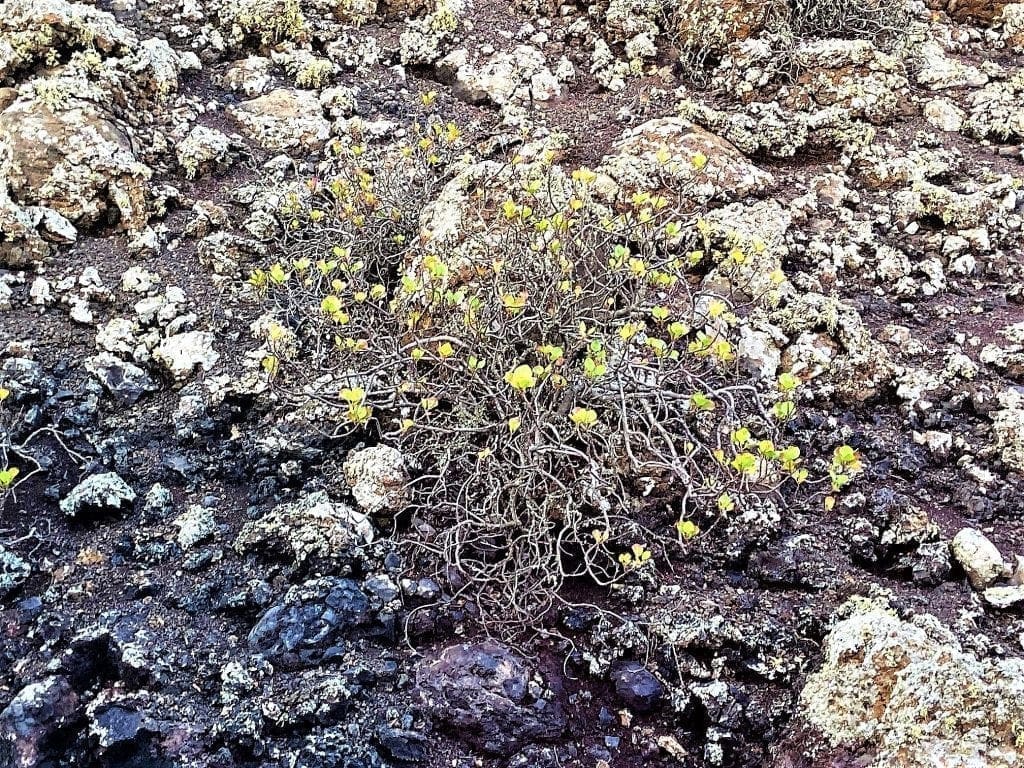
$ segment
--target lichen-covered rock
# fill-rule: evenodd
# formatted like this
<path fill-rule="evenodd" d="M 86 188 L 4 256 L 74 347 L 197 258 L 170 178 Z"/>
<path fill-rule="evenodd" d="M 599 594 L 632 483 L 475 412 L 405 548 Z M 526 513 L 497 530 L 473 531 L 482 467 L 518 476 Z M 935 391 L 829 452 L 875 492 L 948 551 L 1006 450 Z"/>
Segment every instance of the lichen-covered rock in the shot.
<path fill-rule="evenodd" d="M 714 253 L 718 254 L 718 265 L 709 272 L 702 284 L 712 292 L 748 296 L 764 306 L 776 306 L 780 298 L 791 293 L 792 288 L 782 271 L 782 263 L 788 254 L 786 235 L 792 223 L 792 214 L 776 200 L 763 200 L 750 205 L 740 202 L 710 211 L 704 218 L 704 230 Z M 728 255 L 738 248 L 743 255 L 739 262 Z"/>
<path fill-rule="evenodd" d="M 1018 54 L 1024 53 L 1024 3 L 1013 3 L 1005 6 L 1001 17 L 1002 25 L 1001 36 L 1007 45 Z"/>
<path fill-rule="evenodd" d="M 928 101 L 923 108 L 923 114 L 926 120 L 934 127 L 945 132 L 958 132 L 963 125 L 966 115 L 953 101 L 943 98 L 936 98 Z"/>
<path fill-rule="evenodd" d="M 75 224 L 87 226 L 112 219 L 123 229 L 139 229 L 146 224 L 146 184 L 151 175 L 150 169 L 135 158 L 128 135 L 92 102 L 78 99 L 68 93 L 65 103 L 55 108 L 42 97 L 21 98 L 0 114 L 0 158 L 6 154 L 11 160 L 6 170 L 6 184 L 12 200 L 23 206 L 46 206 Z"/>
<path fill-rule="evenodd" d="M 228 0 L 222 4 L 219 13 L 222 28 L 228 41 L 234 45 L 240 45 L 248 38 L 256 38 L 264 45 L 286 41 L 301 42 L 308 39 L 310 25 L 304 13 L 301 0 Z"/>
<path fill-rule="evenodd" d="M 372 7 L 367 17 L 375 12 L 379 13 L 387 20 L 410 18 L 435 7 L 435 3 L 430 0 L 379 0 L 379 2 L 369 2 L 365 0 L 360 0 L 365 4 Z M 351 4 L 358 5 L 358 1 Z"/>
<path fill-rule="evenodd" d="M 1008 574 L 1008 570 L 998 550 L 989 539 L 976 529 L 966 528 L 958 532 L 951 542 L 951 553 L 964 570 L 972 586 L 979 591 L 992 585 L 997 579 Z"/>
<path fill-rule="evenodd" d="M 201 331 L 189 331 L 164 338 L 153 351 L 153 357 L 169 371 L 175 380 L 180 381 L 187 379 L 197 366 L 206 371 L 210 371 L 220 358 L 213 345 L 214 337 L 212 333 Z"/>
<path fill-rule="evenodd" d="M 782 368 L 805 380 L 815 380 L 815 390 L 824 396 L 833 391 L 850 402 L 863 402 L 876 394 L 893 379 L 894 366 L 889 352 L 875 340 L 857 311 L 847 304 L 817 293 L 795 294 L 784 306 L 770 315 L 772 322 L 795 338 L 783 353 Z"/>
<path fill-rule="evenodd" d="M 138 401 L 146 392 L 152 391 L 157 387 L 145 371 L 133 364 L 123 360 L 112 354 L 104 352 L 87 359 L 85 363 L 86 370 L 93 374 L 121 405 L 131 405 Z"/>
<path fill-rule="evenodd" d="M 451 83 L 454 93 L 468 103 L 482 103 L 488 101 L 501 105 L 513 100 L 523 102 L 548 100 L 560 93 L 560 86 L 546 65 L 543 53 L 533 46 L 518 46 L 511 52 L 494 54 L 479 64 L 471 63 L 467 49 L 459 49 L 446 56 L 436 64 L 440 79 Z"/>
<path fill-rule="evenodd" d="M 733 200 L 764 191 L 774 183 L 772 175 L 750 162 L 730 143 L 683 118 L 660 118 L 651 120 L 625 132 L 614 146 L 614 153 L 604 158 L 598 170 L 613 179 L 622 190 L 624 197 L 636 191 L 657 192 L 666 184 L 670 191 L 688 198 L 707 200 Z"/>
<path fill-rule="evenodd" d="M 55 676 L 41 681 L 28 684 L 17 693 L 0 715 L 0 764 L 14 768 L 37 768 L 42 765 L 51 739 L 79 715 L 79 698 L 69 680 L 63 676 Z"/>
<path fill-rule="evenodd" d="M 379 445 L 353 452 L 345 461 L 343 467 L 346 480 L 360 509 L 369 514 L 398 512 L 409 502 L 406 486 L 409 481 L 407 459 L 401 452 L 391 446 Z"/>
<path fill-rule="evenodd" d="M 172 522 L 179 529 L 176 539 L 182 550 L 189 551 L 199 543 L 213 536 L 216 531 L 216 521 L 211 509 L 197 505 L 192 505 Z"/>
<path fill-rule="evenodd" d="M 998 396 L 999 409 L 992 414 L 993 428 L 997 447 L 1001 452 L 1001 458 L 1010 467 L 1019 472 L 1024 472 L 1024 394 L 1015 389 L 1009 389 Z"/>
<path fill-rule="evenodd" d="M 945 11 L 952 19 L 962 22 L 991 22 L 997 18 L 1007 4 L 1004 0 L 926 0 L 926 4 L 930 9 Z"/>
<path fill-rule="evenodd" d="M 23 584 L 31 573 L 31 565 L 14 552 L 0 545 L 0 601 Z"/>
<path fill-rule="evenodd" d="M 763 31 L 770 21 L 784 18 L 788 9 L 784 0 L 726 0 L 711 3 L 700 0 L 679 0 L 675 15 L 678 25 L 677 32 L 682 45 L 689 48 L 716 53 L 724 52 L 731 43 L 752 37 Z"/>
<path fill-rule="evenodd" d="M 224 87 L 251 98 L 264 93 L 273 81 L 271 73 L 273 63 L 268 57 L 250 56 L 230 63 L 222 75 L 215 80 Z"/>
<path fill-rule="evenodd" d="M 903 64 L 899 58 L 882 52 L 869 40 L 837 40 L 827 39 L 806 42 L 797 47 L 793 55 L 801 71 L 794 85 L 783 89 L 779 96 L 781 105 L 797 110 L 839 107 L 855 118 L 862 118 L 877 124 L 883 124 L 891 120 L 898 112 L 900 98 L 908 93 L 909 83 L 903 72 Z"/>
<path fill-rule="evenodd" d="M 1006 80 L 993 82 L 981 89 L 971 92 L 967 99 L 969 115 L 965 127 L 965 131 L 978 138 L 994 137 L 1004 141 L 1011 138 L 1024 138 L 1024 70 L 1019 70 Z"/>
<path fill-rule="evenodd" d="M 309 562 L 324 563 L 345 560 L 352 556 L 354 548 L 372 542 L 374 535 L 373 525 L 366 515 L 343 504 L 332 502 L 325 492 L 319 490 L 295 502 L 278 506 L 263 518 L 245 524 L 233 545 L 240 552 L 253 551 L 263 554 L 286 553 L 298 566 Z"/>
<path fill-rule="evenodd" d="M 980 659 L 962 649 L 953 634 L 927 613 L 904 621 L 883 602 L 856 598 L 841 609 L 841 618 L 823 642 L 824 666 L 809 677 L 800 697 L 800 710 L 806 721 L 824 736 L 825 745 L 804 744 L 827 764 L 830 749 L 838 756 L 852 750 L 864 755 L 860 763 L 873 768 L 897 766 L 904 768 L 933 768 L 938 765 L 1007 768 L 1019 766 L 1024 759 L 1019 730 L 1024 714 L 1024 661 L 1018 658 Z"/>
<path fill-rule="evenodd" d="M 979 69 L 948 56 L 938 42 L 930 41 L 917 48 L 918 65 L 915 78 L 918 83 L 932 90 L 943 90 L 953 88 L 985 86 L 989 78 Z"/>
<path fill-rule="evenodd" d="M 62 47 L 77 49 L 87 46 L 106 54 L 123 55 L 137 46 L 138 42 L 134 33 L 118 23 L 113 15 L 86 3 L 57 0 L 5 0 L 0 23 L 0 81 L 25 69 Z"/>
<path fill-rule="evenodd" d="M 230 139 L 220 131 L 202 126 L 195 126 L 183 140 L 177 144 L 175 151 L 178 162 L 190 180 L 219 166 L 226 166 L 230 160 L 229 153 L 231 145 Z"/>
<path fill-rule="evenodd" d="M 102 514 L 125 511 L 130 508 L 136 497 L 134 490 L 117 473 L 109 472 L 89 476 L 75 487 L 60 503 L 60 508 L 65 515 L 72 518 L 79 518 L 87 515 Z"/>
<path fill-rule="evenodd" d="M 263 148 L 275 151 L 294 149 L 315 150 L 323 147 L 330 135 L 330 122 L 324 117 L 322 108 L 316 95 L 307 91 L 280 88 L 258 97 L 229 108 L 228 113 L 243 132 Z"/>
<path fill-rule="evenodd" d="M 473 6 L 471 0 L 435 0 L 434 8 L 430 14 L 408 21 L 406 29 L 399 37 L 399 50 L 401 62 L 406 65 L 430 65 L 436 62 L 446 54 L 454 34 L 459 27 L 461 20 Z"/>
<path fill-rule="evenodd" d="M 48 234 L 52 227 L 46 225 L 51 221 L 57 221 L 60 225 L 59 231 L 65 234 L 59 241 L 67 242 L 67 235 L 72 235 L 72 241 L 77 235 L 75 228 L 57 212 L 41 206 L 22 207 L 12 201 L 2 183 L 5 174 L 4 169 L 3 155 L 0 154 L 0 231 L 3 235 L 0 239 L 0 265 L 11 268 L 18 268 L 43 261 L 50 252 L 51 248 L 48 241 L 56 239 Z M 0 153 L 4 150 L 0 146 Z"/>

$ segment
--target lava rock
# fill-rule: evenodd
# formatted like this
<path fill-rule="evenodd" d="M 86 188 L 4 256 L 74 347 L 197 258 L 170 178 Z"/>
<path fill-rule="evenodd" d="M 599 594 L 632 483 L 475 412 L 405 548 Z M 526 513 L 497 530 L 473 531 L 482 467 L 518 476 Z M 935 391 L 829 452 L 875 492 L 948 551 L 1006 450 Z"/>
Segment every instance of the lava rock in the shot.
<path fill-rule="evenodd" d="M 0 545 L 0 600 L 21 586 L 28 578 L 31 572 L 31 565 L 20 556 Z"/>
<path fill-rule="evenodd" d="M 0 765 L 16 768 L 36 768 L 42 766 L 48 744 L 59 731 L 70 724 L 77 715 L 79 699 L 67 678 L 59 676 L 26 685 L 0 714 Z"/>
<path fill-rule="evenodd" d="M 414 731 L 385 727 L 378 730 L 378 740 L 385 753 L 395 760 L 402 762 L 418 762 L 423 760 L 427 757 L 426 738 L 421 734 Z"/>
<path fill-rule="evenodd" d="M 897 564 L 900 570 L 909 575 L 910 579 L 915 583 L 927 586 L 937 586 L 949 578 L 952 568 L 948 542 L 938 541 L 921 544 L 915 551 L 908 553 L 899 559 Z"/>
<path fill-rule="evenodd" d="M 489 754 L 510 756 L 530 742 L 556 740 L 566 727 L 566 717 L 560 704 L 520 657 L 504 646 L 491 640 L 480 643 L 451 646 L 443 651 L 437 659 L 422 664 L 417 671 L 417 686 L 426 710 L 436 721 L 450 729 L 456 738 Z"/>
<path fill-rule="evenodd" d="M 109 689 L 100 694 L 87 708 L 90 734 L 95 738 L 100 749 L 104 751 L 140 743 L 157 730 L 156 725 L 146 714 L 143 709 L 145 701 L 135 701 L 133 696 Z"/>
<path fill-rule="evenodd" d="M 88 515 L 97 515 L 120 512 L 130 507 L 136 498 L 134 490 L 116 473 L 110 472 L 90 476 L 77 485 L 60 503 L 60 508 L 67 517 L 76 518 Z"/>
<path fill-rule="evenodd" d="M 648 712 L 658 705 L 664 695 L 665 689 L 661 682 L 640 663 L 635 661 L 623 661 L 613 664 L 610 673 L 610 678 L 620 699 L 630 708 L 638 712 Z"/>
<path fill-rule="evenodd" d="M 371 619 L 370 601 L 354 581 L 342 578 L 326 577 L 308 581 L 289 590 L 282 602 L 273 606 L 263 614 L 248 636 L 248 647 L 271 658 L 278 657 L 304 664 L 318 663 L 345 639 L 346 634 L 353 628 L 368 624 Z"/>
<path fill-rule="evenodd" d="M 95 376 L 120 404 L 125 406 L 135 404 L 145 393 L 156 390 L 155 384 L 145 371 L 133 364 L 122 360 L 113 354 L 104 352 L 89 359 L 86 363 L 86 368 Z"/>

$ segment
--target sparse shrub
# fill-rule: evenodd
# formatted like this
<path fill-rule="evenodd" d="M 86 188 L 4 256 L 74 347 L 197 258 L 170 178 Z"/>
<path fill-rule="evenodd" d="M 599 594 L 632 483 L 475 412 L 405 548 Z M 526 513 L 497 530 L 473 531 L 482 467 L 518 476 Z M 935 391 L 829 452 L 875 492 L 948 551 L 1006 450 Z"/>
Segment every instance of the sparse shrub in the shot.
<path fill-rule="evenodd" d="M 303 13 L 299 0 L 235 0 L 234 4 L 228 6 L 226 13 L 227 19 L 234 27 L 234 37 L 241 38 L 250 35 L 257 36 L 264 46 L 287 40 L 292 41 L 304 41 L 308 33 L 308 23 Z"/>
<path fill-rule="evenodd" d="M 708 3 L 697 0 L 684 0 L 667 6 L 661 26 L 679 51 L 681 63 L 687 75 L 699 81 L 707 77 L 705 70 L 726 54 L 734 43 L 763 35 L 771 46 L 777 78 L 791 79 L 796 77 L 798 68 L 793 60 L 792 51 L 801 41 L 820 38 L 867 39 L 879 42 L 903 38 L 906 33 L 910 17 L 908 6 L 901 0 L 753 0 Z"/>
<path fill-rule="evenodd" d="M 10 430 L 6 421 L 6 412 L 5 403 L 10 395 L 10 391 L 0 385 L 0 510 L 4 507 L 8 496 L 12 493 L 20 473 L 20 468 L 11 463 L 11 439 Z"/>
<path fill-rule="evenodd" d="M 651 190 L 611 203 L 600 199 L 596 174 L 583 167 L 568 173 L 554 163 L 552 151 L 503 163 L 460 160 L 459 130 L 449 123 L 416 127 L 412 142 L 370 158 L 362 146 L 341 152 L 334 172 L 289 197 L 281 209 L 286 258 L 254 273 L 249 281 L 266 299 L 275 318 L 259 326 L 267 346 L 264 366 L 288 404 L 342 434 L 396 446 L 421 469 L 409 490 L 419 553 L 456 583 L 470 586 L 489 626 L 521 626 L 552 608 L 566 579 L 580 576 L 605 585 L 652 569 L 668 547 L 683 545 L 718 522 L 780 513 L 783 488 L 808 481 L 799 447 L 782 443 L 777 424 L 792 417 L 797 379 L 787 375 L 772 393 L 761 393 L 735 369 L 733 306 L 700 290 L 700 276 L 712 263 L 725 273 L 748 259 L 741 246 L 714 253 L 697 217 L 677 217 L 669 198 L 686 190 Z M 427 225 L 459 217 L 456 240 Z M 765 394 L 787 405 L 768 406 Z"/>
<path fill-rule="evenodd" d="M 312 57 L 303 64 L 295 74 L 295 84 L 301 88 L 316 89 L 323 88 L 330 80 L 333 70 L 333 65 L 328 59 L 317 57 Z"/>

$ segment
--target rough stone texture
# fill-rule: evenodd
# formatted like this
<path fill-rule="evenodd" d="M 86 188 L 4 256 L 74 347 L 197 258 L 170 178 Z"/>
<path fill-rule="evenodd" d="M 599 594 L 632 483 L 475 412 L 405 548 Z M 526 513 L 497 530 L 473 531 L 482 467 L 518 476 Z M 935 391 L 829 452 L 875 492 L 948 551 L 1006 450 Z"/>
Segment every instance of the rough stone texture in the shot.
<path fill-rule="evenodd" d="M 212 510 L 194 504 L 172 522 L 178 528 L 177 541 L 182 550 L 188 551 L 204 540 L 213 536 L 216 531 L 216 521 Z"/>
<path fill-rule="evenodd" d="M 138 401 L 146 392 L 152 391 L 157 387 L 146 372 L 134 364 L 125 361 L 110 353 L 104 352 L 87 359 L 85 366 L 87 370 L 95 376 L 121 405 L 131 405 Z"/>
<path fill-rule="evenodd" d="M 145 193 L 151 171 L 134 157 L 128 136 L 116 123 L 104 117 L 93 103 L 71 99 L 66 107 L 55 111 L 39 98 L 18 100 L 0 114 L 0 158 L 7 152 L 11 159 L 6 182 L 12 199 L 23 206 L 41 205 L 52 209 L 73 223 L 87 226 L 103 222 L 111 215 L 121 228 L 140 229 L 146 222 Z"/>
<path fill-rule="evenodd" d="M 936 42 L 929 42 L 919 48 L 917 54 L 920 58 L 920 63 L 915 77 L 918 83 L 932 90 L 941 90 L 964 87 L 979 87 L 988 83 L 988 77 L 979 69 L 947 56 L 941 45 Z"/>
<path fill-rule="evenodd" d="M 932 616 L 924 614 L 904 622 L 885 603 L 856 598 L 842 608 L 843 619 L 831 630 L 823 645 L 824 664 L 821 670 L 810 676 L 800 698 L 800 708 L 807 721 L 820 731 L 832 749 L 863 751 L 862 765 L 908 768 L 933 768 L 937 766 L 981 766 L 1005 768 L 1021 765 L 1020 724 L 1024 715 L 1024 660 L 1017 658 L 981 660 L 961 648 L 955 637 Z"/>
<path fill-rule="evenodd" d="M 952 19 L 962 22 L 991 22 L 997 18 L 1008 3 L 1001 0 L 926 0 L 927 6 L 932 9 L 944 11 L 949 14 Z"/>
<path fill-rule="evenodd" d="M 31 565 L 19 555 L 0 545 L 0 600 L 2 600 L 26 581 L 31 572 Z"/>
<path fill-rule="evenodd" d="M 712 52 L 722 52 L 733 42 L 745 40 L 763 31 L 770 19 L 782 17 L 787 5 L 781 0 L 725 0 L 721 2 L 709 3 L 702 0 L 682 0 L 677 5 L 678 33 L 682 44 L 688 47 L 702 49 Z"/>
<path fill-rule="evenodd" d="M 1009 466 L 1017 471 L 1024 472 L 1024 395 L 1015 389 L 1009 389 L 997 396 L 1000 407 L 992 416 L 996 445 L 1001 451 L 1002 460 Z"/>
<path fill-rule="evenodd" d="M 958 132 L 963 125 L 966 114 L 949 99 L 937 98 L 927 102 L 923 109 L 924 116 L 933 127 L 946 132 Z"/>
<path fill-rule="evenodd" d="M 68 517 L 77 518 L 87 514 L 102 514 L 123 511 L 130 508 L 136 497 L 134 490 L 116 473 L 109 472 L 89 476 L 75 487 L 60 503 L 60 508 Z"/>
<path fill-rule="evenodd" d="M 336 578 L 321 578 L 290 588 L 283 600 L 266 611 L 249 633 L 248 642 L 250 648 L 268 657 L 302 665 L 318 663 L 327 655 L 339 655 L 352 629 L 369 622 L 371 614 L 369 601 L 353 580 Z"/>
<path fill-rule="evenodd" d="M 399 451 L 389 446 L 380 445 L 353 452 L 345 461 L 343 467 L 346 480 L 360 509 L 369 514 L 400 511 L 407 502 L 406 485 L 409 479 L 405 456 Z"/>
<path fill-rule="evenodd" d="M 192 179 L 219 166 L 226 166 L 229 160 L 230 139 L 220 131 L 196 125 L 176 147 L 176 154 L 179 165 L 184 169 L 187 177 Z"/>
<path fill-rule="evenodd" d="M 966 528 L 956 534 L 951 543 L 951 551 L 953 556 L 965 571 L 971 584 L 975 589 L 982 590 L 992 585 L 997 579 L 1006 574 L 1006 567 L 999 551 L 981 532 L 974 529 Z"/>
<path fill-rule="evenodd" d="M 874 395 L 893 379 L 894 369 L 891 357 L 885 347 L 875 340 L 859 314 L 853 307 L 820 294 L 809 292 L 794 296 L 784 307 L 770 314 L 772 321 L 788 334 L 793 334 L 794 340 L 782 354 L 782 368 L 805 380 L 815 379 L 827 373 L 826 381 L 819 382 L 823 391 L 833 390 L 844 399 L 854 402 L 863 402 Z"/>
<path fill-rule="evenodd" d="M 138 44 L 134 33 L 117 23 L 113 15 L 85 3 L 56 0 L 5 0 L 3 14 L 0 18 L 0 80 L 34 63 L 51 51 L 63 45 L 78 47 L 87 44 L 104 53 L 126 53 Z"/>
<path fill-rule="evenodd" d="M 968 117 L 964 130 L 978 138 L 995 137 L 1005 141 L 1011 138 L 1024 138 L 1024 71 L 1018 71 L 1005 81 L 993 82 L 979 90 L 972 91 L 967 99 Z"/>
<path fill-rule="evenodd" d="M 883 53 L 868 40 L 836 40 L 829 39 L 805 42 L 794 51 L 794 58 L 802 72 L 794 86 L 783 90 L 780 101 L 784 107 L 802 111 L 812 106 L 816 108 L 838 108 L 854 118 L 862 118 L 877 124 L 885 124 L 898 114 L 900 98 L 908 93 L 909 84 L 903 73 L 903 65 L 900 58 Z"/>
<path fill-rule="evenodd" d="M 245 523 L 233 546 L 240 552 L 256 551 L 262 554 L 288 554 L 298 566 L 310 561 L 318 563 L 349 559 L 354 547 L 372 542 L 374 536 L 373 525 L 366 516 L 344 504 L 332 502 L 326 493 L 320 490 L 295 502 L 281 505 L 259 520 Z"/>
<path fill-rule="evenodd" d="M 631 709 L 641 713 L 651 711 L 661 700 L 665 693 L 664 685 L 650 672 L 641 663 L 633 661 L 626 661 L 612 665 L 610 672 L 610 678 L 620 699 Z"/>
<path fill-rule="evenodd" d="M 657 192 L 663 179 L 671 191 L 690 198 L 735 200 L 764 191 L 774 183 L 773 175 L 760 169 L 748 160 L 729 142 L 683 118 L 653 119 L 625 132 L 614 146 L 615 153 L 605 158 L 598 170 L 606 174 L 626 191 Z"/>
<path fill-rule="evenodd" d="M 162 341 L 153 352 L 154 359 L 163 364 L 175 379 L 180 381 L 189 377 L 197 366 L 208 372 L 217 363 L 220 356 L 213 348 L 214 337 L 212 333 L 200 331 L 191 331 L 170 336 Z"/>
<path fill-rule="evenodd" d="M 273 81 L 271 74 L 273 63 L 269 58 L 258 56 L 250 56 L 231 63 L 220 78 L 220 82 L 224 87 L 251 98 L 264 93 Z"/>
<path fill-rule="evenodd" d="M 266 94 L 229 108 L 228 113 L 238 125 L 240 129 L 263 148 L 276 151 L 293 149 L 314 150 L 323 147 L 330 135 L 330 123 L 323 115 L 323 111 L 316 94 L 306 91 L 278 88 Z"/>
<path fill-rule="evenodd" d="M 58 676 L 27 685 L 17 693 L 0 715 L 0 764 L 12 768 L 36 768 L 41 765 L 41 758 L 49 740 L 58 733 L 61 728 L 70 724 L 76 716 L 79 700 L 67 678 Z"/>
<path fill-rule="evenodd" d="M 497 642 L 487 641 L 475 645 L 463 644 L 446 648 L 435 660 L 424 663 L 417 669 L 417 685 L 425 707 L 434 720 L 451 730 L 455 737 L 489 754 L 506 756 L 533 742 L 554 739 L 561 735 L 566 723 L 565 715 L 557 702 L 552 700 L 539 677 L 528 668 L 525 661 Z"/>
<path fill-rule="evenodd" d="M 546 101 L 560 94 L 560 86 L 546 65 L 543 52 L 531 46 L 519 46 L 509 53 L 496 53 L 478 65 L 472 63 L 465 48 L 454 51 L 437 63 L 437 69 L 442 79 L 450 83 L 455 94 L 469 103 L 482 103 L 488 101 L 501 105 L 514 99 L 522 102 L 537 101 Z"/>

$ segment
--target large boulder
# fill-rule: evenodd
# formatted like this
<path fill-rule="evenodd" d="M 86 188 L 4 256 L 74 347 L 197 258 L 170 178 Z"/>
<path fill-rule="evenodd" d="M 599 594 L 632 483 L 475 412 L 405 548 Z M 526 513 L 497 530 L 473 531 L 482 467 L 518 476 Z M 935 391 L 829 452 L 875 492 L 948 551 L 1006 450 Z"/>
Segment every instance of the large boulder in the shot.
<path fill-rule="evenodd" d="M 60 105 L 53 102 L 60 94 L 21 97 L 0 114 L 0 157 L 7 156 L 6 185 L 11 199 L 21 206 L 45 206 L 76 225 L 115 224 L 121 228 L 138 229 L 146 224 L 145 191 L 151 170 L 135 158 L 127 133 L 95 103 L 64 94 Z"/>
<path fill-rule="evenodd" d="M 322 148 L 330 136 L 330 122 L 323 116 L 323 109 L 316 95 L 312 92 L 281 88 L 228 109 L 228 113 L 237 124 L 242 132 L 265 149 L 276 151 L 300 148 L 308 151 Z"/>
<path fill-rule="evenodd" d="M 107 54 L 123 54 L 136 46 L 138 42 L 134 33 L 118 23 L 113 15 L 88 4 L 63 0 L 5 0 L 0 18 L 0 81 L 30 66 L 59 48 L 83 49 L 88 48 Z"/>
<path fill-rule="evenodd" d="M 765 191 L 775 182 L 773 176 L 752 163 L 729 142 L 684 118 L 670 117 L 653 119 L 625 132 L 614 145 L 614 152 L 605 158 L 598 170 L 613 179 L 624 191 L 658 192 L 664 184 L 674 192 L 689 198 L 708 200 L 713 199 L 734 200 Z"/>
<path fill-rule="evenodd" d="M 1024 714 L 1024 660 L 1017 658 L 980 659 L 963 649 L 953 634 L 931 615 L 923 614 L 904 621 L 883 601 L 856 598 L 841 609 L 842 618 L 823 641 L 823 667 L 809 677 L 800 697 L 800 711 L 806 722 L 824 738 L 819 743 L 803 738 L 803 747 L 810 746 L 823 765 L 847 764 L 840 757 L 852 753 L 864 756 L 856 762 L 866 768 L 933 768 L 937 766 L 984 766 L 991 768 L 1019 767 L 1024 759 L 1019 730 Z"/>

